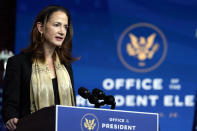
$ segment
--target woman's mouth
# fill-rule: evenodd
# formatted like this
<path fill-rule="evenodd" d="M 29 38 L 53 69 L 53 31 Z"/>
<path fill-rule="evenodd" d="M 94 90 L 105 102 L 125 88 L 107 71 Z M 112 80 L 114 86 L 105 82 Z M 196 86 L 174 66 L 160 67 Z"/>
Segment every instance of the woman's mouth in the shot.
<path fill-rule="evenodd" d="M 62 41 L 63 39 L 64 38 L 58 36 L 56 37 L 55 37 L 57 41 Z"/>

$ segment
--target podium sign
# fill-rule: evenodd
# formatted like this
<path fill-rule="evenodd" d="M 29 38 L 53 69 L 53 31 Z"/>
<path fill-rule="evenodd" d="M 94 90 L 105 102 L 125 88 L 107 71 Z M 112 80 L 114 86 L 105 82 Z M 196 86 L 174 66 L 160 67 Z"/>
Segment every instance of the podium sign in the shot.
<path fill-rule="evenodd" d="M 87 108 L 79 107 L 59 106 L 60 105 L 56 106 L 56 131 L 63 131 L 67 130 L 72 131 L 102 131 L 119 130 L 124 131 L 122 130 L 133 131 L 158 131 L 158 123 L 159 115 L 156 113 L 137 112 L 131 111 L 125 111 L 115 110 L 103 109 Z"/>

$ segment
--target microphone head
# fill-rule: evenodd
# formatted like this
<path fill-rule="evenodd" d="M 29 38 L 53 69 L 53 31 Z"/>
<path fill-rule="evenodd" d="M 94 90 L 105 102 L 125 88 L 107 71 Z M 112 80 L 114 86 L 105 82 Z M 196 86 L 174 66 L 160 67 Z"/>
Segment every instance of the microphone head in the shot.
<path fill-rule="evenodd" d="M 115 99 L 114 96 L 110 95 L 109 95 L 104 98 L 104 102 L 109 105 L 111 105 L 115 103 Z"/>
<path fill-rule="evenodd" d="M 100 100 L 103 100 L 105 97 L 105 93 L 101 90 L 97 88 L 96 88 L 92 90 L 92 94 L 96 96 L 98 96 L 96 97 Z"/>
<path fill-rule="evenodd" d="M 89 95 L 88 99 L 91 104 L 97 104 L 99 99 L 95 96 L 93 95 Z"/>
<path fill-rule="evenodd" d="M 78 94 L 85 99 L 87 99 L 90 95 L 90 91 L 87 89 L 83 87 L 80 87 L 78 90 Z"/>

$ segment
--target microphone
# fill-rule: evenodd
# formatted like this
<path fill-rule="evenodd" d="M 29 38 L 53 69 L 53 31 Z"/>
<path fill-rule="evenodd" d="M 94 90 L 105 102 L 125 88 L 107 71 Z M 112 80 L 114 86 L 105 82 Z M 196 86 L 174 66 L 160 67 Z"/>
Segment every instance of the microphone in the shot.
<path fill-rule="evenodd" d="M 101 90 L 97 88 L 94 88 L 92 91 L 92 95 L 93 95 L 97 96 L 99 100 L 103 100 L 105 97 L 105 93 Z"/>
<path fill-rule="evenodd" d="M 80 87 L 78 90 L 78 94 L 85 99 L 88 99 L 91 104 L 97 104 L 99 99 L 95 96 L 89 93 L 91 92 L 87 89 L 83 87 Z"/>
<path fill-rule="evenodd" d="M 104 100 L 105 104 L 110 105 L 111 105 L 111 109 L 115 109 L 116 104 L 114 96 L 110 95 L 106 96 L 105 96 Z"/>
<path fill-rule="evenodd" d="M 103 105 L 108 104 L 106 105 L 111 105 L 111 109 L 115 109 L 116 104 L 114 96 L 110 95 L 106 96 L 104 92 L 101 90 L 97 88 L 94 88 L 92 92 L 92 95 L 94 95 L 100 100 L 104 100 L 101 102 L 96 104 L 97 109 L 98 108 Z"/>
<path fill-rule="evenodd" d="M 105 96 L 104 100 L 106 104 L 111 105 L 115 102 L 115 100 L 114 96 L 110 95 L 106 96 Z"/>
<path fill-rule="evenodd" d="M 95 104 L 95 108 L 100 108 L 100 106 L 102 106 L 106 104 L 109 105 L 111 105 L 111 109 L 115 109 L 116 104 L 114 96 L 110 95 L 106 96 L 104 92 L 101 90 L 97 88 L 94 88 L 92 91 L 92 95 L 89 90 L 83 87 L 80 87 L 78 90 L 78 94 L 85 99 L 89 99 L 88 100 L 91 104 Z M 103 100 L 104 101 L 99 101 L 99 100 Z"/>
<path fill-rule="evenodd" d="M 78 94 L 85 99 L 89 99 L 88 98 L 90 95 L 90 91 L 87 89 L 83 87 L 80 87 L 78 90 Z"/>
<path fill-rule="evenodd" d="M 88 98 L 89 102 L 92 104 L 98 104 L 99 99 L 95 96 L 94 95 L 90 95 Z"/>

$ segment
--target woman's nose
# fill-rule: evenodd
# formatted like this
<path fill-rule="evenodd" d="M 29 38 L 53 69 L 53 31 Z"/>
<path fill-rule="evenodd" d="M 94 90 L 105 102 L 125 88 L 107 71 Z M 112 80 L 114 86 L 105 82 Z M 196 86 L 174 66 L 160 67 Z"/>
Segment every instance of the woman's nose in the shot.
<path fill-rule="evenodd" d="M 65 35 L 66 32 L 64 27 L 60 27 L 59 32 L 61 35 Z"/>

